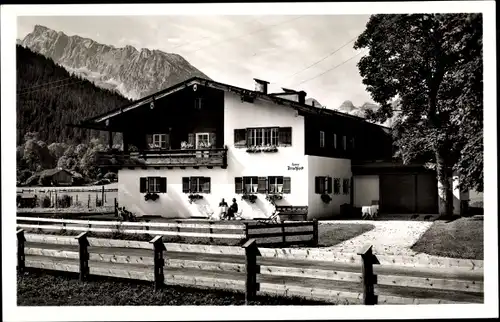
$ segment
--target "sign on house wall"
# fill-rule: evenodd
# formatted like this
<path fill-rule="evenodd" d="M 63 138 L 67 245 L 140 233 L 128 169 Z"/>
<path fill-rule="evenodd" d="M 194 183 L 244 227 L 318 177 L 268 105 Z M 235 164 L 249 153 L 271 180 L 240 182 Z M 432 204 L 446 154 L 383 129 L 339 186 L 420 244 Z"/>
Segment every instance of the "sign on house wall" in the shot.
<path fill-rule="evenodd" d="M 303 170 L 304 168 L 304 166 L 300 166 L 300 164 L 298 163 L 292 163 L 292 164 L 288 166 L 288 170 L 291 171 L 296 171 Z"/>

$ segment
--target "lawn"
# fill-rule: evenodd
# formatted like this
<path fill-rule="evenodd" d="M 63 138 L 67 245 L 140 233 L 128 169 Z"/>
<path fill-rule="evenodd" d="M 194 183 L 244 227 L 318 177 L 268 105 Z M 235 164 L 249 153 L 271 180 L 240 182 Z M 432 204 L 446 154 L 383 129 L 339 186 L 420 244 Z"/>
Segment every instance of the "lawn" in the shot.
<path fill-rule="evenodd" d="M 168 286 L 158 292 L 154 292 L 152 283 L 127 281 L 102 277 L 92 277 L 92 281 L 80 282 L 77 276 L 68 274 L 59 275 L 35 270 L 30 270 L 23 274 L 18 274 L 17 281 L 17 302 L 19 306 L 88 306 L 163 305 L 244 305 L 244 294 L 235 292 L 210 290 L 173 286 Z M 298 298 L 288 298 L 272 296 L 259 296 L 249 305 L 325 305 L 326 303 Z"/>
<path fill-rule="evenodd" d="M 450 222 L 442 221 L 435 221 L 432 225 L 411 248 L 414 251 L 432 255 L 456 258 L 472 259 L 483 260 L 484 252 L 484 239 L 483 232 L 484 224 L 483 220 L 475 220 L 472 218 L 461 218 Z"/>
<path fill-rule="evenodd" d="M 333 246 L 362 234 L 371 230 L 375 228 L 375 226 L 370 224 L 339 224 L 335 223 L 329 224 L 319 224 L 318 231 L 318 246 L 321 247 Z"/>

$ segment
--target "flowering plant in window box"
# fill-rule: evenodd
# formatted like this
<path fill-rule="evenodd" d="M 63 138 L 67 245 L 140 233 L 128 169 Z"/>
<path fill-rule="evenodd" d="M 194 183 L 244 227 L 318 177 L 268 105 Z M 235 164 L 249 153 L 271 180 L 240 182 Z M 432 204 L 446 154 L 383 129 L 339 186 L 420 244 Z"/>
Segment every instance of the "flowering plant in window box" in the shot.
<path fill-rule="evenodd" d="M 251 203 L 255 203 L 257 199 L 257 196 L 253 194 L 249 194 L 245 193 L 242 197 L 242 200 L 247 200 L 251 202 Z"/>
<path fill-rule="evenodd" d="M 331 196 L 327 194 L 322 194 L 321 196 L 321 200 L 325 203 L 327 204 L 331 202 L 332 200 Z"/>
<path fill-rule="evenodd" d="M 183 150 L 190 149 L 194 149 L 194 145 L 185 141 L 181 142 L 181 149 Z"/>
<path fill-rule="evenodd" d="M 272 204 L 273 205 L 275 205 L 277 200 L 282 200 L 283 198 L 283 196 L 281 194 L 277 193 L 271 193 L 266 196 L 266 200 Z"/>
<path fill-rule="evenodd" d="M 150 192 L 146 193 L 145 197 L 145 201 L 151 200 L 156 201 L 158 198 L 159 200 L 159 195 L 156 193 L 148 193 Z"/>
<path fill-rule="evenodd" d="M 258 153 L 262 151 L 259 147 L 253 146 L 249 147 L 248 147 L 246 151 L 248 153 Z"/>
<path fill-rule="evenodd" d="M 209 143 L 199 142 L 199 148 L 202 149 L 210 149 L 212 147 L 211 143 Z"/>
<path fill-rule="evenodd" d="M 262 148 L 263 153 L 264 152 L 278 152 L 278 148 L 275 146 L 268 145 Z"/>
<path fill-rule="evenodd" d="M 189 202 L 191 205 L 194 201 L 198 200 L 203 199 L 203 196 L 199 194 L 191 194 L 187 197 L 189 198 Z"/>

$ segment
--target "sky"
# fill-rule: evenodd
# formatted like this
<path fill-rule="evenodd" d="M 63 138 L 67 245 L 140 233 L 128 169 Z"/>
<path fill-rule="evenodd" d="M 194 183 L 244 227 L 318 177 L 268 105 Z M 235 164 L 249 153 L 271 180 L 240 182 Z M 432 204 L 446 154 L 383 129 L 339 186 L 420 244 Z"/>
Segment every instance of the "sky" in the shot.
<path fill-rule="evenodd" d="M 283 87 L 306 91 L 309 97 L 313 97 L 328 108 L 336 108 L 346 100 L 352 101 L 356 106 L 372 101 L 363 84 L 356 65 L 365 52 L 353 50 L 354 40 L 365 28 L 370 15 L 276 15 L 254 16 L 231 15 L 219 16 L 172 16 L 18 16 L 17 38 L 22 39 L 38 24 L 67 34 L 90 38 L 100 43 L 121 47 L 131 45 L 138 49 L 145 48 L 180 54 L 194 66 L 216 81 L 250 89 L 254 88 L 253 78 L 259 78 L 270 82 L 269 91 L 278 92 Z"/>

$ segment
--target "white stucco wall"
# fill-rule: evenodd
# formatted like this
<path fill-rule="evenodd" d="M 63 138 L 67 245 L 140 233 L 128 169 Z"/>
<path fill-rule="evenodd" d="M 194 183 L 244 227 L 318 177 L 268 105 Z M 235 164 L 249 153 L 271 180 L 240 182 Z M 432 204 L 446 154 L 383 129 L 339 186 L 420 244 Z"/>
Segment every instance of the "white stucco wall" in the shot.
<path fill-rule="evenodd" d="M 330 218 L 340 214 L 340 206 L 345 203 L 350 203 L 350 194 L 344 195 L 342 188 L 342 179 L 351 179 L 352 174 L 351 169 L 351 159 L 341 159 L 313 156 L 307 156 L 308 174 L 308 187 L 309 211 L 308 218 L 313 219 L 313 218 L 320 219 Z M 315 193 L 315 176 L 329 176 L 333 178 L 340 178 L 341 190 L 339 195 L 330 194 L 332 201 L 326 205 L 321 199 L 321 195 Z"/>
<path fill-rule="evenodd" d="M 232 198 L 236 198 L 239 208 L 243 210 L 243 217 L 249 218 L 270 216 L 274 208 L 265 200 L 266 194 L 257 194 L 258 200 L 254 203 L 241 200 L 241 195 L 235 195 L 234 178 L 244 176 L 287 176 L 291 178 L 291 194 L 284 194 L 283 200 L 278 201 L 278 204 L 298 206 L 308 205 L 307 159 L 304 155 L 304 121 L 302 116 L 298 116 L 294 110 L 286 107 L 262 102 L 257 100 L 253 103 L 242 102 L 238 95 L 226 92 L 224 108 L 224 142 L 228 148 L 228 164 L 227 169 L 216 168 L 210 169 L 204 168 L 196 169 L 190 168 L 182 169 L 176 168 L 168 170 L 164 168 L 157 170 L 152 168 L 144 169 L 123 169 L 119 171 L 119 192 L 118 201 L 120 206 L 124 206 L 139 215 L 158 215 L 166 217 L 177 217 L 186 218 L 192 216 L 204 216 L 213 211 L 217 212 L 218 204 L 223 197 L 229 204 Z M 278 147 L 278 153 L 247 153 L 245 148 L 234 148 L 234 129 L 240 129 L 250 127 L 272 127 L 270 126 L 292 127 L 292 147 Z M 182 177 L 203 176 L 211 178 L 211 193 L 204 195 L 204 200 L 189 204 L 187 194 L 182 193 Z M 160 194 L 160 200 L 144 202 L 144 194 L 139 193 L 139 178 L 145 176 L 162 176 L 167 177 L 167 194 Z M 292 164 L 297 165 L 300 170 L 288 170 Z"/>
<path fill-rule="evenodd" d="M 353 189 L 354 197 L 354 206 L 359 207 L 371 205 L 372 200 L 380 200 L 379 181 L 379 175 L 363 175 L 361 176 L 354 176 L 354 185 Z"/>

